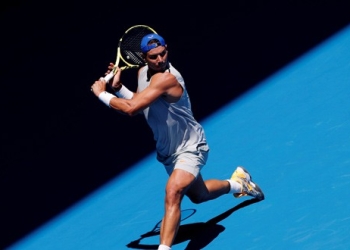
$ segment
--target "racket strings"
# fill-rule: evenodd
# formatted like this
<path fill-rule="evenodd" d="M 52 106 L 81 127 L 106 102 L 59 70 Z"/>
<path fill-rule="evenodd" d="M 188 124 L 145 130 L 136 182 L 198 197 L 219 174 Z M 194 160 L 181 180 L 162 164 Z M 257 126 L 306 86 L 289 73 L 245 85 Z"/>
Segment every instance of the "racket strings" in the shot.
<path fill-rule="evenodd" d="M 125 50 L 124 52 L 126 56 L 125 55 L 126 60 L 130 60 L 138 65 L 140 65 L 144 63 L 144 61 L 142 59 L 141 53 L 129 51 L 130 50 Z"/>

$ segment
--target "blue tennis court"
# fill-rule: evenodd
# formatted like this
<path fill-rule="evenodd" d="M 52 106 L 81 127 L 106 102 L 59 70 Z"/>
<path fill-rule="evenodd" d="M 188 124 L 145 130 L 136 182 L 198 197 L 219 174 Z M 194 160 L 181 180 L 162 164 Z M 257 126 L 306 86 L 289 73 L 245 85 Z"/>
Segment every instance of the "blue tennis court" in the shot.
<path fill-rule="evenodd" d="M 193 249 L 350 249 L 350 243 L 350 154 L 350 27 L 348 26 L 257 85 L 252 89 L 202 121 L 211 149 L 208 162 L 202 173 L 204 178 L 228 179 L 237 165 L 244 165 L 265 193 L 265 200 L 256 202 L 247 197 L 236 199 L 229 195 L 198 205 L 193 204 L 185 197 L 182 208 L 183 218 L 173 250 Z M 167 175 L 152 153 L 84 199 L 11 246 L 7 250 L 16 250 L 139 249 L 156 249 L 159 241 L 158 227 L 163 213 L 163 196 Z"/>

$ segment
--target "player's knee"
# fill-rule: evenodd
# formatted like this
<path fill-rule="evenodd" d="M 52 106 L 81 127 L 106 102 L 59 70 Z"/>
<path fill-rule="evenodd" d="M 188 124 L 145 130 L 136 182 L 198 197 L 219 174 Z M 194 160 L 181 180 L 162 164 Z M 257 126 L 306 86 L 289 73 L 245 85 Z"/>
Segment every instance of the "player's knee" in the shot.
<path fill-rule="evenodd" d="M 179 203 L 180 199 L 181 201 L 182 194 L 181 190 L 175 188 L 167 187 L 166 190 L 166 201 L 168 204 Z"/>

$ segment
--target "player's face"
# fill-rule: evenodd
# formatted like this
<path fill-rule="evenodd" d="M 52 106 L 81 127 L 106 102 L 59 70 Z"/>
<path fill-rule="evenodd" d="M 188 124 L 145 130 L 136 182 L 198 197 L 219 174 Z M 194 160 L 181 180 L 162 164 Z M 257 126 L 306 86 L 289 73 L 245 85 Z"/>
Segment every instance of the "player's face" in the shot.
<path fill-rule="evenodd" d="M 146 57 L 145 59 L 147 63 L 150 68 L 156 71 L 161 71 L 165 69 L 167 65 L 168 56 L 168 52 L 166 47 L 164 46 L 159 46 L 155 48 L 150 50 L 146 55 Z"/>

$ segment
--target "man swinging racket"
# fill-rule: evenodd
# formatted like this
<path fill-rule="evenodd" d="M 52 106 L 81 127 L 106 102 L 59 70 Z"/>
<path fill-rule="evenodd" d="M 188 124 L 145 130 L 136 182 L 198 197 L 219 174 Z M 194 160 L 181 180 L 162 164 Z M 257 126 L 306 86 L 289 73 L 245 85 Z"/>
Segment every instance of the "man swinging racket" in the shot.
<path fill-rule="evenodd" d="M 114 110 L 133 116 L 142 112 L 152 131 L 156 142 L 157 158 L 164 166 L 169 176 L 165 189 L 165 211 L 161 226 L 159 250 L 171 249 L 180 223 L 181 209 L 181 201 L 185 195 L 194 203 L 199 204 L 219 197 L 225 194 L 232 194 L 236 198 L 248 195 L 260 200 L 264 200 L 264 194 L 257 184 L 253 182 L 251 177 L 247 170 L 242 167 L 237 167 L 230 178 L 225 180 L 209 179 L 204 181 L 200 171 L 206 163 L 209 149 L 203 127 L 197 122 L 192 113 L 190 101 L 183 78 L 168 60 L 168 50 L 164 39 L 160 35 L 153 33 L 143 37 L 140 45 L 143 54 L 143 58 L 146 64 L 138 70 L 138 87 L 135 93 L 131 91 L 120 82 L 121 70 L 116 69 L 116 74 L 108 83 L 102 78 L 94 82 L 91 87 L 93 92 L 101 101 Z M 115 95 L 106 91 L 107 83 L 114 89 Z M 107 74 L 115 67 L 114 63 L 109 63 Z"/>

